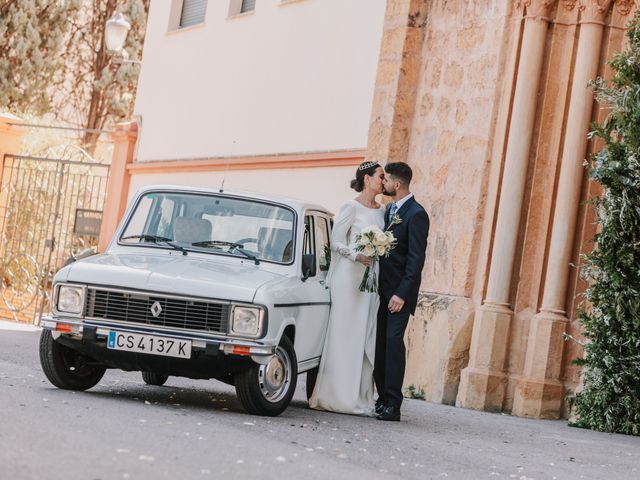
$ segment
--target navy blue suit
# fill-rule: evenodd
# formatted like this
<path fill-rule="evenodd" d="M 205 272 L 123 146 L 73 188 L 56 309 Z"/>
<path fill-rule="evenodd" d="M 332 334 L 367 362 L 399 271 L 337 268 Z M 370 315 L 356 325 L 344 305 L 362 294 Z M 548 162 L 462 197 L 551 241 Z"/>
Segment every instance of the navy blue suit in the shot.
<path fill-rule="evenodd" d="M 400 408 L 403 398 L 401 390 L 405 371 L 405 354 L 404 335 L 410 315 L 415 313 L 425 258 L 429 228 L 429 218 L 423 207 L 412 197 L 407 200 L 395 214 L 402 220 L 399 224 L 393 225 L 390 229 L 397 241 L 395 248 L 391 251 L 389 256 L 380 258 L 379 292 L 380 298 L 380 307 L 378 312 L 375 366 L 374 374 L 377 390 L 379 395 L 378 400 L 386 405 Z M 388 309 L 389 301 L 394 294 L 404 300 L 404 305 L 400 312 L 390 313 Z M 391 222 L 388 207 L 385 216 L 385 229 Z"/>

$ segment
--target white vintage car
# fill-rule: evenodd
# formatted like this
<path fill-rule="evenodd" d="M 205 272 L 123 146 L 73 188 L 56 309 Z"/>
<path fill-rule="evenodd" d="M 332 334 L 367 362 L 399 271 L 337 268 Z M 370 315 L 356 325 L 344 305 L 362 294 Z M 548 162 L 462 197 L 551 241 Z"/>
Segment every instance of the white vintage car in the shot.
<path fill-rule="evenodd" d="M 245 410 L 256 415 L 278 415 L 286 409 L 294 393 L 298 373 L 307 372 L 307 395 L 313 389 L 328 320 L 330 296 L 325 280 L 330 260 L 331 213 L 323 207 L 290 199 L 174 186 L 152 186 L 137 193 L 106 252 L 71 263 L 59 271 L 54 278 L 52 313 L 41 320 L 40 363 L 50 383 L 61 389 L 86 390 L 98 384 L 108 367 L 141 372 L 146 384 L 161 385 L 171 376 L 219 380 L 234 385 Z"/>

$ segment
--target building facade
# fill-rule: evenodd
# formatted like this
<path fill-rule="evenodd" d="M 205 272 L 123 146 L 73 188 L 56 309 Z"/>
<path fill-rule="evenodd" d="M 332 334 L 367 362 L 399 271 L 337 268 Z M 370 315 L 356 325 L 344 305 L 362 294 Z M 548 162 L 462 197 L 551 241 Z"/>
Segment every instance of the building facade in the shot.
<path fill-rule="evenodd" d="M 385 0 L 357 0 L 299 1 L 259 0 L 254 2 L 170 0 L 152 2 L 135 109 L 141 126 L 131 183 L 131 193 L 144 184 L 166 182 L 213 186 L 225 184 L 226 188 L 288 194 L 320 201 L 335 210 L 349 194 L 349 184 L 354 168 L 364 158 L 385 10 Z M 185 7 L 204 5 L 202 9 L 193 11 L 187 26 L 180 26 L 188 12 Z M 190 165 L 198 165 L 199 171 L 191 170 Z"/>
<path fill-rule="evenodd" d="M 130 194 L 140 185 L 159 182 L 217 185 L 224 179 L 231 188 L 281 192 L 317 201 L 334 209 L 351 194 L 346 186 L 360 160 L 407 161 L 415 171 L 413 190 L 431 216 L 431 229 L 419 308 L 408 329 L 408 370 L 405 383 L 424 390 L 429 401 L 550 419 L 568 415 L 566 396 L 580 386 L 580 370 L 571 363 L 581 352 L 578 344 L 564 341 L 564 335 L 581 336 L 576 313 L 584 286 L 577 272 L 581 254 L 591 249 L 595 226 L 585 200 L 599 192 L 584 174 L 583 160 L 597 147 L 586 141 L 590 121 L 604 118 L 587 83 L 598 76 L 610 76 L 606 61 L 624 46 L 625 26 L 637 6 L 630 0 L 288 0 L 257 0 L 253 12 L 240 14 L 245 1 L 208 1 L 205 23 L 179 29 L 182 0 L 152 3 L 136 108 L 139 121 L 119 126 L 113 171 L 112 212 L 105 212 L 104 234 L 113 228 Z"/>

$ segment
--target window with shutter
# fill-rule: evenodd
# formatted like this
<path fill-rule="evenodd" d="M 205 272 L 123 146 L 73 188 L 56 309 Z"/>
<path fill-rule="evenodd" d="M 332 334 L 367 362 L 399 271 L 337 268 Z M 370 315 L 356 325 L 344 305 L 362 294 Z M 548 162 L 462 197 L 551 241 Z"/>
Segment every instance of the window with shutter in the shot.
<path fill-rule="evenodd" d="M 250 12 L 255 10 L 255 4 L 256 0 L 242 0 L 242 4 L 241 8 L 240 13 Z"/>
<path fill-rule="evenodd" d="M 207 0 L 183 0 L 182 9 L 179 26 L 182 28 L 202 23 L 204 23 L 207 4 Z"/>

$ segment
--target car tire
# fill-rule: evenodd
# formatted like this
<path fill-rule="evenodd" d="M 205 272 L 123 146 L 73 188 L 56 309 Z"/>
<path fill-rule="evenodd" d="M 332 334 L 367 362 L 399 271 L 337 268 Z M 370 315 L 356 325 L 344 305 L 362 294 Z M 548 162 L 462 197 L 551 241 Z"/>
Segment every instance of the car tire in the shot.
<path fill-rule="evenodd" d="M 92 388 L 103 378 L 106 368 L 87 364 L 87 357 L 68 347 L 59 343 L 54 340 L 51 331 L 47 330 L 43 330 L 40 338 L 39 353 L 41 366 L 48 380 L 55 386 L 61 389 L 79 391 L 83 391 Z"/>
<path fill-rule="evenodd" d="M 316 383 L 319 370 L 319 367 L 316 367 L 307 371 L 306 376 L 306 391 L 307 401 L 311 398 Z"/>
<path fill-rule="evenodd" d="M 161 386 L 165 384 L 169 377 L 170 376 L 152 372 L 148 372 L 142 371 L 142 377 L 144 382 L 149 385 L 156 386 Z"/>
<path fill-rule="evenodd" d="M 297 380 L 297 360 L 293 344 L 285 334 L 282 339 L 269 363 L 265 365 L 255 364 L 236 375 L 235 380 L 236 392 L 245 410 L 251 414 L 267 416 L 276 416 L 282 413 L 288 406 L 295 391 Z"/>

